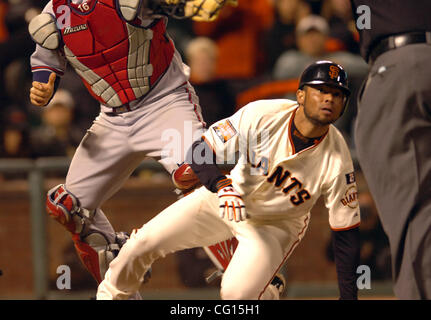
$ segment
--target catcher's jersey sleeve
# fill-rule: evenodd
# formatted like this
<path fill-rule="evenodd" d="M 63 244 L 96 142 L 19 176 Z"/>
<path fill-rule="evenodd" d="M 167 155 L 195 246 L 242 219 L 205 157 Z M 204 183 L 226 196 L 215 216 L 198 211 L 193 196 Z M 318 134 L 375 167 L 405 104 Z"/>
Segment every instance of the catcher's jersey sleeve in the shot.
<path fill-rule="evenodd" d="M 329 211 L 329 224 L 332 230 L 337 231 L 347 230 L 359 226 L 360 222 L 360 212 L 357 192 L 357 188 L 355 180 L 355 175 L 352 166 L 349 170 L 345 170 L 334 178 L 331 182 L 327 184 L 327 188 L 324 194 L 325 204 Z"/>
<path fill-rule="evenodd" d="M 54 71 L 57 75 L 57 80 L 59 76 L 63 76 L 66 69 L 67 61 L 66 59 L 59 50 L 51 50 L 44 48 L 36 43 L 36 48 L 30 59 L 30 62 L 33 75 L 33 80 L 36 81 L 47 83 L 50 75 Z M 53 1 L 49 1 L 45 7 L 42 12 L 52 14 L 50 15 L 55 16 L 53 11 L 52 2 Z"/>

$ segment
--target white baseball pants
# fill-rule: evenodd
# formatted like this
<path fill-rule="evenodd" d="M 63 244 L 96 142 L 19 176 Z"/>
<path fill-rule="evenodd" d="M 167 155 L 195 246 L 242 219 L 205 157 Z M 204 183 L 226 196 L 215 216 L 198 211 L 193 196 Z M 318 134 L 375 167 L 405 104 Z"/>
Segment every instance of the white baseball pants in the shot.
<path fill-rule="evenodd" d="M 131 295 L 139 290 L 145 273 L 156 259 L 163 257 L 167 254 L 187 248 L 208 246 L 235 236 L 239 242 L 238 246 L 227 269 L 224 274 L 221 285 L 221 299 L 259 299 L 277 271 L 282 265 L 303 237 L 309 222 L 309 214 L 293 220 L 262 220 L 258 221 L 251 219 L 237 223 L 221 219 L 218 215 L 218 208 L 219 204 L 217 195 L 208 191 L 205 187 L 201 187 L 189 195 L 177 201 L 147 223 L 135 233 L 131 237 L 122 248 L 118 256 L 112 261 L 103 281 L 99 286 L 96 299 L 126 299 Z"/>

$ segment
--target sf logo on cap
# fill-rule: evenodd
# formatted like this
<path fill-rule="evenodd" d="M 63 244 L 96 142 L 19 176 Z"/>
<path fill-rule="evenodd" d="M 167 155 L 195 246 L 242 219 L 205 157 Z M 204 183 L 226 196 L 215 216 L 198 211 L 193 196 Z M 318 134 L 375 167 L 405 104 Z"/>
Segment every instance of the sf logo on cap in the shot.
<path fill-rule="evenodd" d="M 333 66 L 333 65 L 329 67 L 329 72 L 328 72 L 331 79 L 334 79 L 338 77 L 340 69 L 336 66 Z"/>

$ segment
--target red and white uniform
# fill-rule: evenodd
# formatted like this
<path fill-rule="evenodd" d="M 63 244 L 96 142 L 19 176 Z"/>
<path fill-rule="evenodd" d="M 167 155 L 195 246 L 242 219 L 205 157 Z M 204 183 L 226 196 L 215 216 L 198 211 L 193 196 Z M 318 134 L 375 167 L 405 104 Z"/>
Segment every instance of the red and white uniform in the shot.
<path fill-rule="evenodd" d="M 166 71 L 172 60 L 175 48 L 171 40 L 167 37 L 165 21 L 161 19 L 156 20 L 144 28 L 139 18 L 128 24 L 118 13 L 114 0 L 88 1 L 84 11 L 80 5 L 70 4 L 70 26 L 62 28 L 61 32 L 65 57 L 82 79 L 89 90 L 101 103 L 111 107 L 116 107 L 127 104 L 140 98 L 148 93 Z M 66 6 L 69 0 L 53 0 L 53 8 L 57 19 L 61 19 L 62 15 L 61 6 Z"/>
<path fill-rule="evenodd" d="M 75 4 L 68 0 L 53 0 L 48 3 L 43 11 L 52 15 L 61 23 L 65 8 L 70 10 L 70 25 L 59 29 L 62 40 L 57 50 L 49 50 L 38 44 L 30 60 L 35 80 L 46 82 L 50 73 L 54 72 L 62 76 L 68 63 L 75 69 L 92 95 L 101 102 L 101 112 L 87 132 L 73 158 L 66 178 L 65 189 L 78 199 L 81 207 L 96 214 L 85 225 L 80 234 L 81 239 L 95 231 L 103 234 L 110 244 L 114 242 L 115 232 L 99 207 L 116 192 L 144 158 L 151 157 L 157 160 L 171 173 L 184 161 L 185 153 L 190 147 L 194 139 L 200 139 L 205 125 L 202 119 L 197 96 L 188 81 L 189 69 L 183 62 L 172 41 L 166 33 L 167 17 L 147 15 L 145 7 L 131 24 L 123 19 L 116 0 L 87 0 Z M 172 136 L 178 139 L 172 142 Z M 174 145 L 178 150 L 171 150 Z"/>

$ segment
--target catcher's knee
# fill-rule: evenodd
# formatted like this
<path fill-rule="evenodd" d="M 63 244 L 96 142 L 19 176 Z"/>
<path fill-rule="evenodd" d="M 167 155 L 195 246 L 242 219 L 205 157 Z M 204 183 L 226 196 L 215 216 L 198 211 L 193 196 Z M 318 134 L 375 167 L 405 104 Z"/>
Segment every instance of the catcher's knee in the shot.
<path fill-rule="evenodd" d="M 85 221 L 93 218 L 95 211 L 86 209 L 81 207 L 79 199 L 66 189 L 65 184 L 61 184 L 49 190 L 47 194 L 46 205 L 47 212 L 49 216 L 64 226 L 67 230 L 73 234 L 79 234 L 83 229 Z"/>
<path fill-rule="evenodd" d="M 121 246 L 128 240 L 128 235 L 122 232 L 116 233 L 114 242 L 110 241 L 108 235 L 100 231 L 94 230 L 89 230 L 89 227 L 95 214 L 95 210 L 89 210 L 82 207 L 78 198 L 68 191 L 62 183 L 48 191 L 47 195 L 46 206 L 48 215 L 65 227 L 72 235 L 72 239 L 74 243 L 76 251 L 80 259 L 87 269 L 99 284 L 102 280 L 110 262 L 117 256 Z"/>

